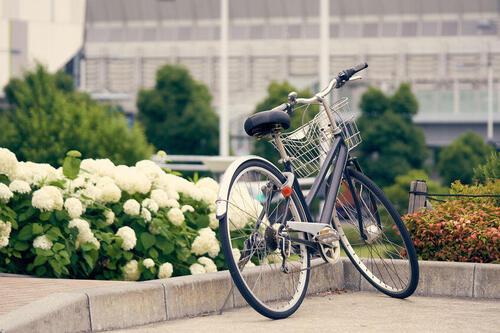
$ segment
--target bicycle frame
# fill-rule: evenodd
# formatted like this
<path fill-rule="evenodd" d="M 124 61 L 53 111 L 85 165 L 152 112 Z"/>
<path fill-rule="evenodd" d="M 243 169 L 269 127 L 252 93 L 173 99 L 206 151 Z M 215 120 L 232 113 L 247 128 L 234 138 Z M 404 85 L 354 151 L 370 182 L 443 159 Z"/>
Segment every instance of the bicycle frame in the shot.
<path fill-rule="evenodd" d="M 325 199 L 325 204 L 322 211 L 319 222 L 329 224 L 332 218 L 335 205 L 335 201 L 342 179 L 342 174 L 348 160 L 348 149 L 341 135 L 336 135 L 334 139 L 331 147 L 309 192 L 305 198 L 298 182 L 297 177 L 294 180 L 294 184 L 293 188 L 301 202 L 302 206 L 306 208 L 306 215 L 309 221 L 313 221 L 310 209 L 310 204 L 317 195 L 327 177 L 329 171 L 331 168 L 331 183 Z M 286 172 L 293 172 L 293 168 L 290 162 L 288 161 L 284 163 L 284 168 Z M 334 164 L 335 157 L 337 157 L 336 161 Z"/>

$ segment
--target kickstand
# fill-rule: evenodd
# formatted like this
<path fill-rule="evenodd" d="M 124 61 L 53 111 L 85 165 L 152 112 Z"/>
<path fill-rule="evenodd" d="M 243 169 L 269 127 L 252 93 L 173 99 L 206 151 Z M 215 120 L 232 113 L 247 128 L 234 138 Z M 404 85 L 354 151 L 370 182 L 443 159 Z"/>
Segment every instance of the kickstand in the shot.
<path fill-rule="evenodd" d="M 234 283 L 235 282 L 231 281 L 231 287 L 227 296 L 222 306 L 219 311 L 219 315 L 222 315 L 225 308 L 229 300 L 233 293 L 234 287 Z"/>

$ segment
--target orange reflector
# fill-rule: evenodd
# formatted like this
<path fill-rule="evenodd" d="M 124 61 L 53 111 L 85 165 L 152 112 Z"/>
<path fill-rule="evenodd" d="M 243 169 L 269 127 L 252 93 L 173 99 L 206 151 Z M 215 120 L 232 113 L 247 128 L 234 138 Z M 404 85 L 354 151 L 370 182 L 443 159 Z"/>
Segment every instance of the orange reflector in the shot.
<path fill-rule="evenodd" d="M 281 190 L 281 192 L 284 197 L 288 197 L 292 195 L 293 191 L 292 187 L 288 186 L 284 186 Z"/>

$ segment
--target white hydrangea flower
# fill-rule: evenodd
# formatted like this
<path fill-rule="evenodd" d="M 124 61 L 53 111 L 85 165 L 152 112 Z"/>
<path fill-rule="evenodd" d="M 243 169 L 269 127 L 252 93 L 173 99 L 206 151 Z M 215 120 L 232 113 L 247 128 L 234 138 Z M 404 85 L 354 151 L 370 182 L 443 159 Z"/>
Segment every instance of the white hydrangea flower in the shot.
<path fill-rule="evenodd" d="M 113 177 L 116 167 L 113 162 L 108 159 L 83 159 L 80 166 L 81 170 L 88 172 L 88 173 L 103 177 L 107 176 L 108 177 Z"/>
<path fill-rule="evenodd" d="M 91 183 L 90 183 L 85 186 L 81 192 L 81 198 L 84 200 L 93 202 L 94 201 L 98 201 L 98 199 L 102 196 L 102 192 L 100 188 Z"/>
<path fill-rule="evenodd" d="M 0 183 L 0 202 L 8 203 L 7 202 L 13 197 L 13 193 L 12 192 L 6 184 Z"/>
<path fill-rule="evenodd" d="M 167 193 L 169 198 L 177 201 L 181 198 L 180 197 L 179 193 L 174 190 L 168 190 Z"/>
<path fill-rule="evenodd" d="M 158 204 L 155 200 L 148 198 L 147 198 L 143 200 L 141 204 L 142 206 L 143 207 L 147 209 L 151 212 L 155 214 L 157 213 L 159 209 L 159 205 Z"/>
<path fill-rule="evenodd" d="M 13 179 L 22 180 L 27 182 L 31 185 L 39 186 L 44 182 L 48 182 L 56 180 L 63 179 L 60 173 L 54 168 L 51 165 L 43 163 L 23 162 L 18 162 L 16 170 Z"/>
<path fill-rule="evenodd" d="M 202 199 L 207 205 L 214 205 L 217 200 L 217 192 L 215 192 L 212 190 L 208 188 L 201 188 L 200 191 L 201 191 Z"/>
<path fill-rule="evenodd" d="M 167 262 L 160 265 L 158 274 L 158 278 L 161 279 L 166 279 L 171 277 L 173 272 L 173 267 L 171 263 Z"/>
<path fill-rule="evenodd" d="M 113 179 L 109 177 L 102 177 L 96 182 L 96 187 L 99 191 L 99 196 L 97 197 L 98 201 L 105 203 L 115 203 L 120 201 L 121 195 L 121 191 L 119 187 L 115 183 Z"/>
<path fill-rule="evenodd" d="M 123 241 L 121 247 L 123 250 L 128 251 L 134 248 L 136 245 L 137 240 L 135 232 L 133 229 L 127 226 L 126 226 L 119 228 L 115 235 L 119 236 Z"/>
<path fill-rule="evenodd" d="M 212 258 L 216 257 L 220 251 L 220 245 L 216 237 L 216 234 L 209 227 L 198 230 L 198 235 L 193 242 L 191 246 L 191 250 L 194 254 L 199 256 L 203 255 L 207 253 Z"/>
<path fill-rule="evenodd" d="M 193 183 L 181 177 L 175 175 L 169 174 L 163 174 L 155 183 L 156 187 L 166 191 L 170 194 L 170 190 L 172 193 L 180 193 L 191 198 L 195 200 L 201 200 L 202 196 L 200 189 Z"/>
<path fill-rule="evenodd" d="M 104 212 L 105 221 L 106 225 L 110 225 L 114 223 L 115 219 L 115 213 L 111 210 L 109 209 Z"/>
<path fill-rule="evenodd" d="M 124 212 L 128 215 L 132 216 L 136 216 L 140 215 L 140 210 L 141 208 L 139 202 L 134 199 L 130 199 L 126 201 L 123 206 Z"/>
<path fill-rule="evenodd" d="M 218 229 L 219 225 L 219 221 L 216 217 L 216 215 L 215 213 L 211 213 L 207 216 L 209 216 L 209 227 L 214 230 Z"/>
<path fill-rule="evenodd" d="M 151 181 L 153 181 L 160 177 L 164 173 L 162 169 L 154 162 L 150 160 L 143 160 L 138 162 L 137 162 L 135 166 L 136 166 L 138 170 L 148 177 Z"/>
<path fill-rule="evenodd" d="M 44 186 L 38 190 L 33 193 L 32 202 L 32 206 L 41 210 L 44 211 L 62 210 L 64 201 L 63 200 L 63 196 L 60 189 L 54 186 Z"/>
<path fill-rule="evenodd" d="M 151 191 L 151 199 L 155 202 L 156 202 L 160 209 L 161 208 L 167 207 L 169 201 L 169 197 L 167 193 L 164 190 L 160 189 L 156 189 Z"/>
<path fill-rule="evenodd" d="M 18 162 L 15 154 L 13 153 L 9 150 L 5 148 L 0 148 L 0 174 L 4 174 L 8 176 L 9 178 L 15 174 L 17 168 Z"/>
<path fill-rule="evenodd" d="M 237 248 L 232 248 L 232 253 L 235 261 L 238 262 L 241 257 L 241 253 L 239 249 Z"/>
<path fill-rule="evenodd" d="M 151 268 L 155 266 L 155 264 L 153 260 L 154 259 L 148 258 L 147 258 L 143 260 L 143 266 L 147 269 Z"/>
<path fill-rule="evenodd" d="M 130 194 L 140 193 L 144 194 L 148 193 L 151 189 L 152 183 L 144 174 L 140 172 L 138 168 L 134 167 L 129 167 L 122 165 L 116 167 L 114 175 L 113 174 L 116 184 L 120 189 Z"/>
<path fill-rule="evenodd" d="M 194 212 L 195 210 L 192 206 L 188 205 L 184 205 L 181 207 L 181 211 L 184 213 L 189 212 Z"/>
<path fill-rule="evenodd" d="M 218 193 L 219 189 L 219 184 L 213 179 L 209 177 L 203 177 L 205 178 L 200 178 L 196 184 L 197 187 L 202 188 L 207 188 L 211 190 L 216 193 Z"/>
<path fill-rule="evenodd" d="M 230 202 L 234 203 L 234 207 L 259 207 L 260 211 L 263 208 L 260 202 L 253 198 L 251 194 L 248 191 L 247 187 L 243 184 L 235 184 L 234 188 L 231 192 L 229 200 Z M 230 222 L 229 227 L 230 231 L 238 230 L 244 228 L 248 223 L 252 221 L 251 217 L 243 210 L 229 207 L 227 217 Z M 257 217 L 259 214 L 257 211 Z"/>
<path fill-rule="evenodd" d="M 156 154 L 155 156 L 156 160 L 160 162 L 161 163 L 166 163 L 168 156 L 166 152 L 162 150 L 159 150 Z"/>
<path fill-rule="evenodd" d="M 0 236 L 0 248 L 3 248 L 8 246 L 9 242 L 9 237 L 4 236 Z"/>
<path fill-rule="evenodd" d="M 166 207 L 173 208 L 179 208 L 180 206 L 180 205 L 178 201 L 174 199 L 168 199 L 166 205 Z"/>
<path fill-rule="evenodd" d="M 71 228 L 77 228 L 78 232 L 76 243 L 76 247 L 79 248 L 81 244 L 88 243 L 94 244 L 99 250 L 100 246 L 100 243 L 94 235 L 91 229 L 89 224 L 86 220 L 80 219 L 74 219 L 69 222 L 68 227 Z"/>
<path fill-rule="evenodd" d="M 198 263 L 193 263 L 189 268 L 192 275 L 202 274 L 206 273 L 206 270 L 204 266 Z"/>
<path fill-rule="evenodd" d="M 83 206 L 80 200 L 76 198 L 67 198 L 64 204 L 64 207 L 68 213 L 71 219 L 79 218 L 82 214 L 83 214 L 84 210 Z"/>
<path fill-rule="evenodd" d="M 200 257 L 199 259 L 198 257 L 198 262 L 203 265 L 206 272 L 208 273 L 213 272 L 217 272 L 217 268 L 213 260 L 207 257 Z"/>
<path fill-rule="evenodd" d="M 140 272 L 139 267 L 137 260 L 131 260 L 122 268 L 123 276 L 124 280 L 131 281 L 135 281 L 139 280 L 140 276 Z"/>
<path fill-rule="evenodd" d="M 182 212 L 179 208 L 172 208 L 168 211 L 167 216 L 168 218 L 171 223 L 177 226 L 179 226 L 183 224 L 185 220 L 184 214 Z"/>
<path fill-rule="evenodd" d="M 33 242 L 33 247 L 36 248 L 45 250 L 49 250 L 52 248 L 53 244 L 51 240 L 45 235 L 41 235 L 37 237 L 36 237 Z"/>
<path fill-rule="evenodd" d="M 141 211 L 141 215 L 145 221 L 146 222 L 150 222 L 152 220 L 152 216 L 150 211 L 146 208 L 142 208 Z"/>
<path fill-rule="evenodd" d="M 15 180 L 10 183 L 9 188 L 12 192 L 22 194 L 27 194 L 31 192 L 31 188 L 29 184 L 29 183 L 26 182 L 21 180 Z"/>
<path fill-rule="evenodd" d="M 9 245 L 9 239 L 12 228 L 11 227 L 11 223 L 9 222 L 5 222 L 1 220 L 0 221 L 0 248 L 3 248 Z"/>

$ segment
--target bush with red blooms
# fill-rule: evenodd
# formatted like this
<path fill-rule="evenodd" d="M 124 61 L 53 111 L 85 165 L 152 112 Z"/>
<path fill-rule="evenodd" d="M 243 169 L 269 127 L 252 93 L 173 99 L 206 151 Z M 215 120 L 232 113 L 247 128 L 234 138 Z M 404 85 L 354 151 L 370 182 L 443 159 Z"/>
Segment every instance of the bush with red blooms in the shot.
<path fill-rule="evenodd" d="M 500 263 L 500 207 L 498 198 L 479 198 L 459 197 L 450 199 L 444 202 L 434 205 L 433 209 L 406 215 L 404 219 L 406 225 L 412 236 L 420 260 L 428 260 L 489 263 Z M 484 185 L 465 186 L 457 182 L 452 185 L 450 193 L 475 194 L 499 194 L 500 179 Z"/>

